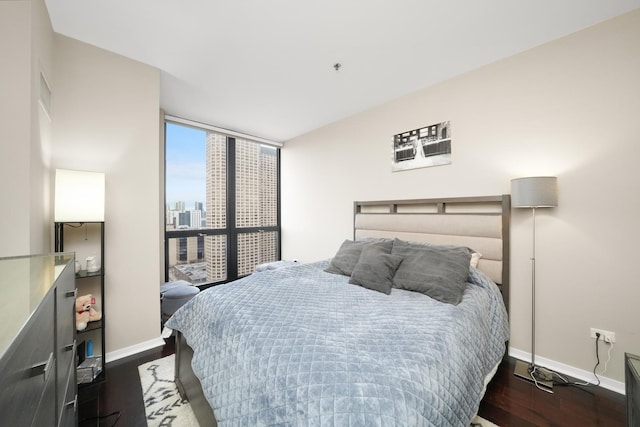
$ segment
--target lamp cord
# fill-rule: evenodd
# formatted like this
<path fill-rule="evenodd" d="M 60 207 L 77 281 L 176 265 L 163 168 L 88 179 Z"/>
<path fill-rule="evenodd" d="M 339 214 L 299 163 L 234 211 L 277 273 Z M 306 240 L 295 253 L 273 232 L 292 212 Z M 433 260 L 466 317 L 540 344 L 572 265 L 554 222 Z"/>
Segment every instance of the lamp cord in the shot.
<path fill-rule="evenodd" d="M 593 387 L 599 386 L 602 383 L 598 375 L 599 375 L 603 375 L 607 370 L 608 363 L 611 359 L 611 353 L 615 345 L 611 342 L 606 342 L 609 346 L 607 354 L 607 359 L 604 365 L 603 369 L 599 374 L 596 372 L 597 368 L 600 364 L 599 351 L 599 344 L 600 338 L 599 333 L 596 339 L 595 351 L 596 359 L 596 363 L 593 369 L 593 374 L 596 380 L 595 383 L 587 381 L 583 382 L 571 382 L 565 377 L 558 373 L 554 371 L 549 371 L 553 376 L 558 378 L 560 381 L 554 381 L 554 384 L 560 386 L 570 386 Z M 533 377 L 535 382 L 535 377 L 531 376 Z"/>

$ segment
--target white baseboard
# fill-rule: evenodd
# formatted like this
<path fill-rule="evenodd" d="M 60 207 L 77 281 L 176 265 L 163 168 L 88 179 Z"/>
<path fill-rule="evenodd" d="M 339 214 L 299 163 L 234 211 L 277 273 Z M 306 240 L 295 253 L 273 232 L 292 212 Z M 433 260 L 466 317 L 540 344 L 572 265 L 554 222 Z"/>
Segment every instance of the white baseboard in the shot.
<path fill-rule="evenodd" d="M 164 345 L 165 341 L 160 337 L 131 346 L 116 350 L 112 352 L 106 353 L 106 363 L 112 362 L 126 357 L 134 355 L 138 353 L 160 347 Z"/>
<path fill-rule="evenodd" d="M 586 382 L 595 382 L 596 380 L 592 372 L 587 371 L 570 366 L 553 360 L 542 357 L 536 355 L 536 365 L 550 369 L 559 373 L 573 377 Z M 598 375 L 601 387 L 623 395 L 625 394 L 625 386 L 624 382 L 617 381 L 609 378 Z M 527 362 L 531 362 L 531 353 L 510 347 L 509 350 L 509 355 L 517 359 Z"/>

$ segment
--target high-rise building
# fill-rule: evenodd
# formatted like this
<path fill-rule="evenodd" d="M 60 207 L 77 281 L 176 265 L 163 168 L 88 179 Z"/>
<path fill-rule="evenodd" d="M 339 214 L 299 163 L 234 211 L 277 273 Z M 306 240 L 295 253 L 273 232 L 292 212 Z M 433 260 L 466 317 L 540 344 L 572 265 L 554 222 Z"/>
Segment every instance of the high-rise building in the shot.
<path fill-rule="evenodd" d="M 236 227 L 241 228 L 250 227 L 277 226 L 277 191 L 278 187 L 277 164 L 277 150 L 257 143 L 236 138 L 235 147 L 236 168 L 235 172 L 236 190 Z M 206 228 L 226 228 L 227 181 L 226 160 L 226 136 L 208 132 L 206 149 L 207 163 L 206 208 Z M 277 232 L 258 232 L 256 233 L 241 233 L 238 238 L 237 253 L 237 269 L 240 276 L 252 273 L 257 264 L 277 259 Z M 226 276 L 226 236 L 208 236 L 205 240 L 205 254 L 207 262 L 207 279 L 213 281 L 225 280 Z"/>
<path fill-rule="evenodd" d="M 181 212 L 179 213 L 178 214 L 178 227 L 189 228 L 191 227 L 191 216 L 189 212 Z"/>
<path fill-rule="evenodd" d="M 191 211 L 188 211 L 188 212 L 190 216 L 190 224 L 191 228 L 200 228 L 201 226 L 202 211 L 200 210 L 195 210 Z"/>
<path fill-rule="evenodd" d="M 206 199 L 205 203 L 207 212 L 206 223 L 206 228 L 220 229 L 226 227 L 226 192 L 227 188 L 226 153 L 226 136 L 214 133 L 207 133 L 206 140 Z M 226 279 L 226 236 L 206 236 L 205 242 L 206 276 L 209 281 L 220 281 Z"/>
<path fill-rule="evenodd" d="M 178 212 L 174 210 L 168 210 L 166 213 L 166 221 L 167 227 L 171 227 L 171 229 L 176 229 L 178 225 L 179 219 L 178 221 L 179 216 L 179 212 Z"/>
<path fill-rule="evenodd" d="M 245 140 L 236 140 L 236 227 L 250 227 L 273 226 L 277 225 L 277 151 L 269 147 Z M 256 264 L 276 260 L 277 242 L 277 234 L 273 232 L 248 233 L 239 234 L 237 247 L 238 269 L 238 275 L 242 276 L 254 272 Z"/>

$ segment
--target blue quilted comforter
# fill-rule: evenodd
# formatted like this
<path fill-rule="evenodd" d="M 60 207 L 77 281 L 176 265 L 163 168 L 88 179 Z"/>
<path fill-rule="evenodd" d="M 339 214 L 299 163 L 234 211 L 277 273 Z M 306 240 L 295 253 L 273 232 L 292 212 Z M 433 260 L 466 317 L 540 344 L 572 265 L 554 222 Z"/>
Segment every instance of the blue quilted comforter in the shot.
<path fill-rule="evenodd" d="M 347 283 L 348 277 L 323 272 L 327 261 L 260 272 L 228 284 L 213 287 L 201 293 L 176 312 L 166 325 L 182 332 L 195 353 L 192 364 L 220 426 L 467 426 L 478 408 L 483 390 L 483 380 L 504 354 L 508 331 L 506 312 L 497 286 L 472 267 L 462 303 L 456 306 L 440 303 L 422 294 L 395 289 L 388 295 Z"/>

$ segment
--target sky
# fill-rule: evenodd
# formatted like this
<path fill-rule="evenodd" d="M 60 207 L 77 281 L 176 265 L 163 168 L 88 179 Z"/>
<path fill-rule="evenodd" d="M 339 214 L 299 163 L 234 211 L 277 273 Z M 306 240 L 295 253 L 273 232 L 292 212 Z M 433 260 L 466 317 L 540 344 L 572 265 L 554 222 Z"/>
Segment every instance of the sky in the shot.
<path fill-rule="evenodd" d="M 204 203 L 206 195 L 206 181 L 205 177 L 206 171 L 206 131 L 196 129 L 167 122 L 166 131 L 166 202 L 172 209 L 177 201 L 185 201 L 187 210 L 193 209 L 196 201 Z"/>

